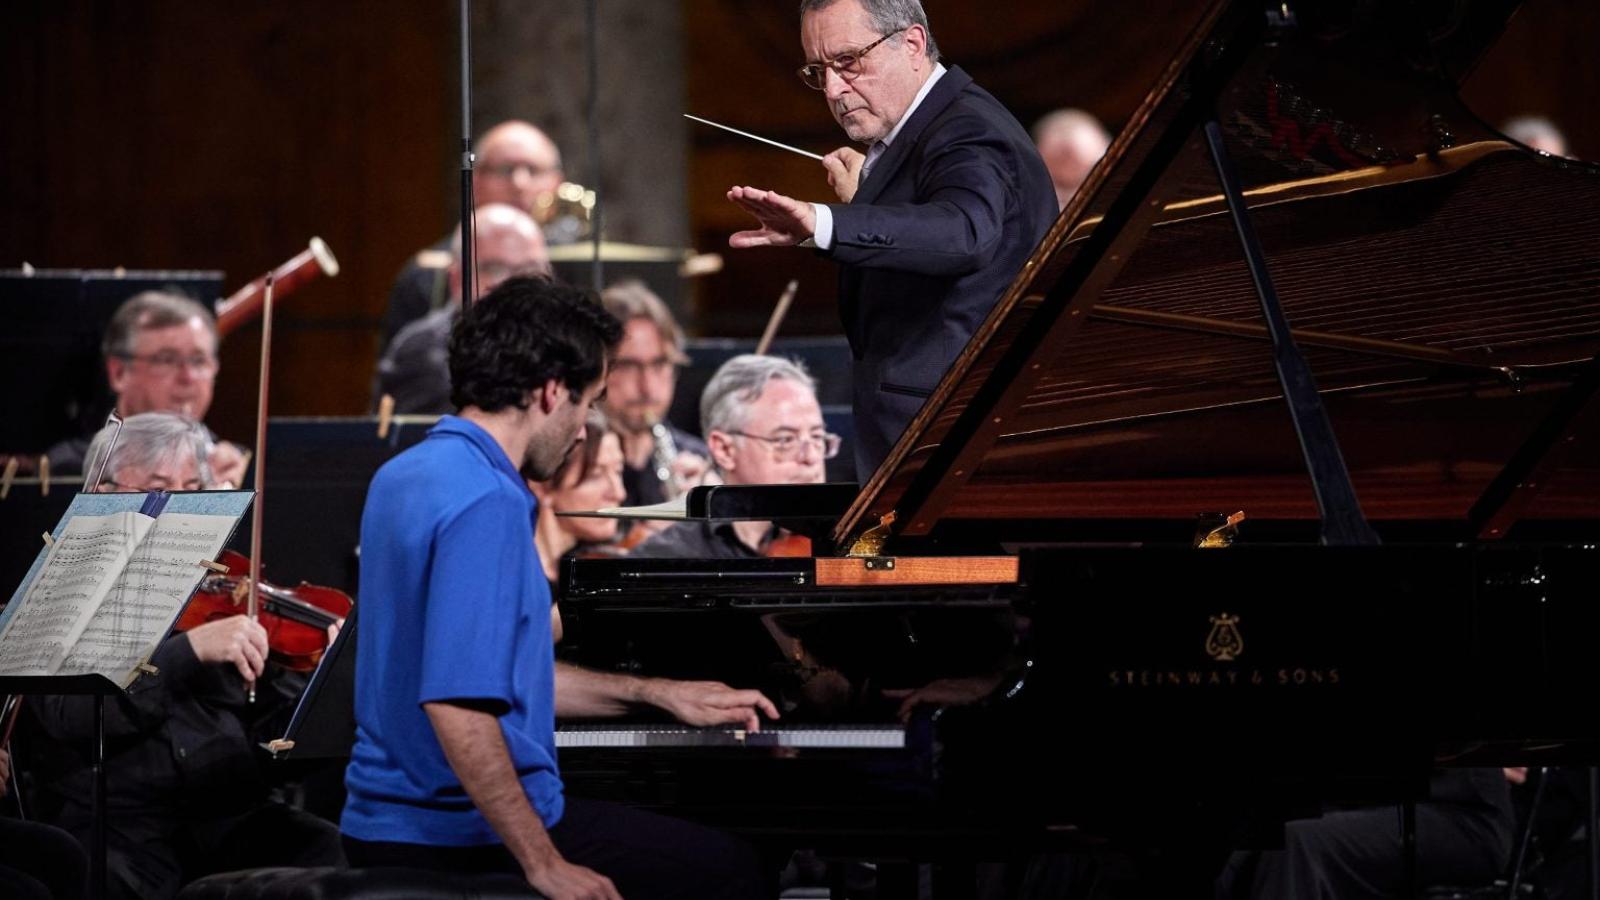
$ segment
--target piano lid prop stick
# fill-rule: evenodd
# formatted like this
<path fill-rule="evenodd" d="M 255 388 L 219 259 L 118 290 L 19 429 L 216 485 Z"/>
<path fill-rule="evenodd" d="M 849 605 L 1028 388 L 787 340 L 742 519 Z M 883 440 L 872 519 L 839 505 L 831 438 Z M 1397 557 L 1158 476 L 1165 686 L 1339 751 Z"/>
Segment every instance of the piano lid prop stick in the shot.
<path fill-rule="evenodd" d="M 798 287 L 798 279 L 791 279 L 787 284 L 776 305 L 755 350 L 756 355 L 765 355 L 770 346 L 780 325 L 795 297 Z"/>
<path fill-rule="evenodd" d="M 760 142 L 819 161 L 823 161 L 823 156 L 737 129 L 706 119 L 685 113 L 683 117 L 705 124 Z"/>
<path fill-rule="evenodd" d="M 39 457 L 38 470 L 41 496 L 48 496 L 50 489 L 50 469 L 49 458 L 47 454 L 43 454 Z"/>

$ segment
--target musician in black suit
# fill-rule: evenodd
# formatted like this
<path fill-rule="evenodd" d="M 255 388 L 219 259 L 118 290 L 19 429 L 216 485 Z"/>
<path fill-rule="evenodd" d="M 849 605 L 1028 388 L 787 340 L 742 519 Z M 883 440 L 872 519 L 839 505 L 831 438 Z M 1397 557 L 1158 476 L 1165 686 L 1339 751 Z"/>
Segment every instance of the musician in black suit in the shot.
<path fill-rule="evenodd" d="M 918 0 L 808 0 L 802 3 L 801 37 L 807 61 L 799 73 L 807 85 L 823 92 L 833 115 L 851 140 L 869 146 L 866 154 L 843 147 L 825 158 L 829 179 L 842 204 L 812 204 L 753 187 L 732 187 L 727 196 L 754 215 L 761 227 L 732 235 L 731 247 L 814 245 L 841 265 L 840 310 L 854 357 L 854 408 L 857 436 L 857 472 L 866 477 L 878 466 L 1054 221 L 1058 210 L 1052 182 L 1027 132 L 1005 108 L 958 67 L 945 69 Z"/>
<path fill-rule="evenodd" d="M 1292 897 L 1298 900 L 1376 900 L 1406 896 L 1400 810 L 1394 806 L 1329 810 L 1320 817 L 1290 821 L 1284 827 L 1284 849 L 1235 853 L 1218 885 L 1217 900 L 1267 900 Z M 1504 873 L 1511 853 L 1515 822 L 1508 781 L 1511 772 L 1495 768 L 1460 768 L 1438 770 L 1431 779 L 1429 799 L 1416 807 L 1417 873 L 1422 886 L 1482 887 Z"/>

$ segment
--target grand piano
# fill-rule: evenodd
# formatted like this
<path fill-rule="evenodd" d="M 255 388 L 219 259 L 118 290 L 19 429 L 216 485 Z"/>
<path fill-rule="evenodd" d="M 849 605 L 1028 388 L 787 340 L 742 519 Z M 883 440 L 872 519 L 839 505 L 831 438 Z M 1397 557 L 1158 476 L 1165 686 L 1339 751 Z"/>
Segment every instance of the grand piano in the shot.
<path fill-rule="evenodd" d="M 569 657 L 589 665 L 760 686 L 781 703 L 785 718 L 763 737 L 636 723 L 564 731 L 563 766 L 583 788 L 727 825 L 751 834 L 954 865 L 1106 840 L 1162 849 L 1165 896 L 1203 895 L 1220 851 L 1332 797 L 1408 803 L 1424 795 L 1432 766 L 1596 762 L 1600 724 L 1587 707 L 1600 685 L 1591 647 L 1600 616 L 1600 168 L 1531 151 L 1489 130 L 1461 103 L 1456 90 L 1512 16 L 1516 3 L 1288 4 L 1212 2 L 1134 116 L 881 466 L 861 488 L 699 490 L 689 505 L 702 516 L 778 520 L 816 536 L 816 558 L 749 562 L 574 560 L 562 572 Z M 931 684 L 938 701 L 901 722 L 900 697 Z"/>

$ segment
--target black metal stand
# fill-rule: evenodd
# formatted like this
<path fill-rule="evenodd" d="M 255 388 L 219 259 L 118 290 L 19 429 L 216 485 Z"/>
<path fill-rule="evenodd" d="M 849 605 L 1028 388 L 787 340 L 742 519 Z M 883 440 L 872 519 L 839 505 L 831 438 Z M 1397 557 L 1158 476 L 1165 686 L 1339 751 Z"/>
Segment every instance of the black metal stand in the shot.
<path fill-rule="evenodd" d="M 1408 898 L 1417 898 L 1419 894 L 1416 829 L 1416 800 L 1408 798 L 1401 805 L 1402 870 L 1403 874 L 1402 896 Z"/>
<path fill-rule="evenodd" d="M 93 774 L 94 790 L 91 837 L 89 850 L 90 866 L 89 897 L 100 900 L 106 896 L 107 880 L 107 806 L 108 786 L 104 762 L 105 742 L 104 712 L 106 695 L 122 695 L 122 689 L 101 675 L 76 675 L 72 676 L 22 676 L 0 677 L 0 694 L 35 695 L 92 695 L 94 699 L 94 733 L 91 751 L 91 770 Z"/>
<path fill-rule="evenodd" d="M 461 300 L 463 308 L 469 307 L 475 300 L 475 285 L 476 281 L 473 228 L 475 203 L 471 123 L 471 107 L 470 0 L 460 0 L 461 89 L 462 140 L 461 153 L 461 197 L 460 256 L 457 262 L 461 275 Z"/>
<path fill-rule="evenodd" d="M 1310 370 L 1293 340 L 1247 208 L 1237 173 L 1225 147 L 1222 129 L 1213 116 L 1201 128 L 1257 293 L 1265 323 L 1272 341 L 1274 364 L 1308 469 L 1321 518 L 1324 545 L 1376 545 L 1380 541 L 1365 518 L 1349 478 L 1349 474 Z"/>
<path fill-rule="evenodd" d="M 1600 769 L 1590 766 L 1586 773 L 1586 846 L 1588 858 L 1588 894 L 1591 900 L 1600 900 L 1600 835 L 1597 835 L 1597 813 L 1600 813 Z"/>

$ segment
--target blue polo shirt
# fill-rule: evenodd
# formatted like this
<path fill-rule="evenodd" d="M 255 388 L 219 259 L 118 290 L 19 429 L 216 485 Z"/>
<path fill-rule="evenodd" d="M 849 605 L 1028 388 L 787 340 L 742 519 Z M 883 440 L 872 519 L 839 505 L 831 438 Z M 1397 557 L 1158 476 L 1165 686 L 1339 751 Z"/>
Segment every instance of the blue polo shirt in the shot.
<path fill-rule="evenodd" d="M 419 444 L 385 464 L 371 482 L 361 525 L 360 607 L 355 689 L 356 741 L 346 775 L 348 795 L 341 822 L 343 832 L 361 840 L 464 847 L 502 842 L 475 807 L 446 759 L 422 704 L 432 701 L 471 701 L 497 711 L 510 756 L 531 804 L 548 828 L 557 824 L 564 809 L 554 741 L 554 679 L 549 588 L 532 541 L 537 503 L 506 454 L 486 431 L 464 419 L 446 415 Z"/>

